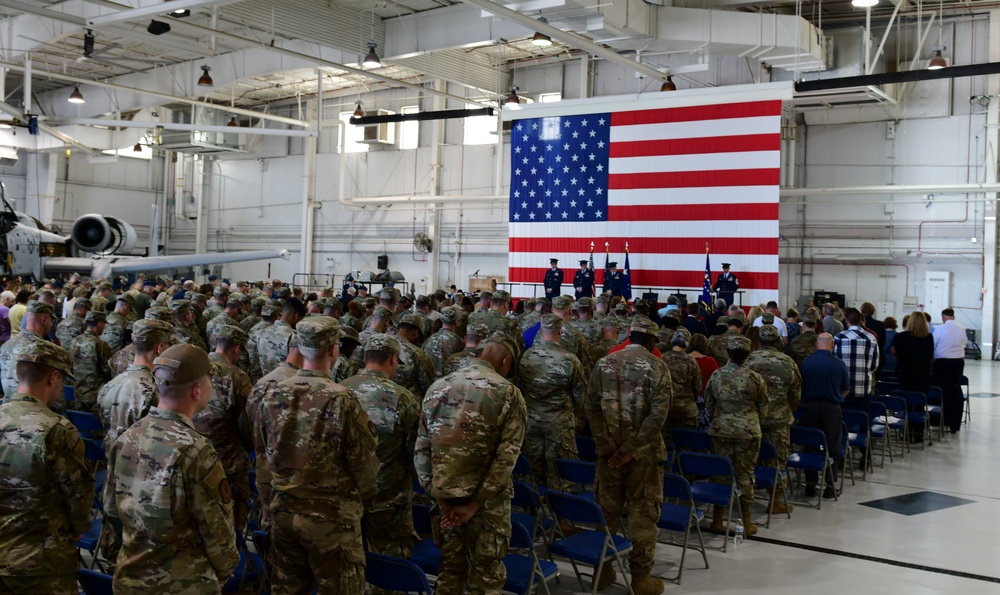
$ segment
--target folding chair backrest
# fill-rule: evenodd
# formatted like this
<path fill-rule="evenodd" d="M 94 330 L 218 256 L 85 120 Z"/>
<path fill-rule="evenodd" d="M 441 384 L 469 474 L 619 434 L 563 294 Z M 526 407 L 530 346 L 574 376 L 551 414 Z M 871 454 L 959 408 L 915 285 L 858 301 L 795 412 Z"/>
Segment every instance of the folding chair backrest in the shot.
<path fill-rule="evenodd" d="M 414 478 L 412 487 L 415 494 L 419 494 L 421 495 L 427 493 L 423 488 L 418 480 Z"/>
<path fill-rule="evenodd" d="M 85 446 L 85 458 L 89 461 L 98 462 L 102 462 L 107 460 L 105 451 L 102 444 L 96 440 L 82 438 Z"/>
<path fill-rule="evenodd" d="M 75 402 L 75 388 L 72 386 L 64 385 L 64 400 L 68 402 Z"/>
<path fill-rule="evenodd" d="M 268 551 L 270 550 L 271 542 L 270 536 L 268 531 L 258 530 L 253 532 L 252 536 L 252 541 L 258 554 L 262 557 L 268 555 Z"/>
<path fill-rule="evenodd" d="M 513 482 L 514 493 L 512 501 L 512 506 L 524 510 L 533 514 L 539 510 L 539 504 L 535 492 L 528 484 L 518 481 Z"/>
<path fill-rule="evenodd" d="M 413 527 L 417 534 L 424 535 L 432 535 L 431 511 L 431 507 L 426 505 L 416 504 L 412 504 Z"/>
<path fill-rule="evenodd" d="M 531 536 L 527 528 L 522 524 L 516 521 L 511 521 L 512 533 L 510 539 L 510 549 L 519 550 L 533 550 L 534 546 Z"/>
<path fill-rule="evenodd" d="M 917 406 L 926 406 L 928 398 L 926 394 L 918 391 L 901 390 L 897 390 L 892 393 L 891 397 L 902 398 L 908 407 Z"/>
<path fill-rule="evenodd" d="M 890 395 L 895 391 L 900 389 L 900 385 L 894 382 L 880 381 L 876 383 L 875 389 L 876 389 L 877 394 Z"/>
<path fill-rule="evenodd" d="M 424 571 L 412 561 L 374 553 L 367 551 L 365 576 L 368 584 L 378 588 L 393 591 L 424 593 L 432 593 Z"/>
<path fill-rule="evenodd" d="M 590 437 L 578 436 L 576 439 L 576 443 L 579 459 L 587 461 L 594 461 L 597 459 L 596 444 L 595 440 Z"/>
<path fill-rule="evenodd" d="M 941 388 L 936 386 L 929 386 L 927 392 L 927 400 L 929 404 L 940 405 L 942 404 L 943 392 Z"/>
<path fill-rule="evenodd" d="M 695 430 L 684 428 L 671 428 L 671 439 L 678 450 L 697 451 L 701 451 L 706 452 L 711 451 L 711 440 L 708 432 L 700 430 Z"/>
<path fill-rule="evenodd" d="M 821 430 L 814 428 L 810 428 L 798 426 L 790 426 L 790 442 L 793 446 L 818 447 L 826 448 L 826 442 L 825 433 Z"/>
<path fill-rule="evenodd" d="M 68 410 L 65 415 L 81 433 L 93 433 L 103 431 L 99 418 L 95 415 L 85 412 L 72 410 Z"/>
<path fill-rule="evenodd" d="M 884 404 L 888 412 L 892 413 L 901 412 L 905 412 L 906 408 L 906 403 L 904 399 L 887 395 L 877 395 L 872 398 L 872 402 L 878 402 Z"/>
<path fill-rule="evenodd" d="M 884 418 L 888 418 L 888 410 L 886 406 L 883 402 L 873 399 L 869 405 L 869 418 L 873 420 L 880 417 Z"/>
<path fill-rule="evenodd" d="M 554 491 L 550 491 L 545 495 L 550 507 L 555 516 L 573 523 L 595 526 L 606 526 L 605 518 L 596 503 L 589 499 L 565 493 Z"/>
<path fill-rule="evenodd" d="M 663 483 L 663 495 L 664 499 L 677 499 L 683 501 L 688 501 L 692 500 L 690 483 L 683 476 L 671 473 L 665 473 Z"/>
<path fill-rule="evenodd" d="M 847 427 L 849 432 L 861 434 L 867 434 L 869 430 L 869 415 L 862 411 L 852 410 L 843 410 L 843 420 Z M 885 406 L 879 403 L 883 408 Z"/>
<path fill-rule="evenodd" d="M 523 455 L 519 455 L 516 461 L 512 474 L 513 476 L 522 477 L 533 477 L 533 473 L 529 460 Z"/>
<path fill-rule="evenodd" d="M 762 439 L 760 443 L 759 457 L 759 461 L 765 464 L 777 459 L 778 457 L 776 448 L 774 444 L 768 440 Z"/>
<path fill-rule="evenodd" d="M 596 481 L 596 464 L 592 462 L 564 459 L 556 459 L 557 471 L 560 477 L 572 483 L 588 486 L 594 485 Z"/>
<path fill-rule="evenodd" d="M 839 447 L 838 451 L 841 458 L 843 458 L 846 452 L 848 445 L 849 437 L 849 433 L 848 428 L 846 423 L 842 421 L 842 425 L 841 438 Z"/>
<path fill-rule="evenodd" d="M 679 452 L 680 467 L 685 475 L 692 475 L 703 478 L 714 477 L 726 477 L 735 478 L 735 473 L 732 461 L 726 456 L 702 453 Z"/>
<path fill-rule="evenodd" d="M 83 587 L 84 591 L 87 595 L 113 595 L 113 576 L 92 570 L 84 569 L 77 570 L 77 578 Z"/>

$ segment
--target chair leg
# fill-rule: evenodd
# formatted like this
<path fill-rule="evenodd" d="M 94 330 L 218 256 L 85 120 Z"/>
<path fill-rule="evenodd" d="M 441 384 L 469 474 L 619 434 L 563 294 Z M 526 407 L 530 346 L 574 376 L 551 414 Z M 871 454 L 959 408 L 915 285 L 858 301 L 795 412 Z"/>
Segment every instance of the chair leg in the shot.
<path fill-rule="evenodd" d="M 622 580 L 627 589 L 629 595 L 634 595 L 634 592 L 631 586 L 631 582 L 629 573 L 625 569 L 624 563 L 619 552 L 618 552 L 616 548 L 613 548 L 614 557 L 617 562 L 622 574 Z M 591 594 L 596 595 L 596 592 Z"/>
<path fill-rule="evenodd" d="M 700 546 L 701 546 L 701 552 L 706 569 L 710 568 L 709 567 L 709 563 L 707 557 L 707 553 L 700 525 L 695 517 L 692 521 L 696 529 Z"/>

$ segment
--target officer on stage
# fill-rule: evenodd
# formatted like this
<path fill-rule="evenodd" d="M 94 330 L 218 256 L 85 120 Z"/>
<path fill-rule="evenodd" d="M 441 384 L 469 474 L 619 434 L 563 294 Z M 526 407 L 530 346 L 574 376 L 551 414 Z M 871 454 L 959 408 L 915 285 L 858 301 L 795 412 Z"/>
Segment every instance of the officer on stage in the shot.
<path fill-rule="evenodd" d="M 551 268 L 546 273 L 544 280 L 545 298 L 550 301 L 560 295 L 560 288 L 563 282 L 564 275 L 562 270 L 558 268 L 558 259 L 552 258 L 550 261 Z"/>
<path fill-rule="evenodd" d="M 620 296 L 622 290 L 623 274 L 617 270 L 617 262 L 608 262 L 609 272 L 605 277 L 603 288 L 603 292 L 612 296 Z"/>
<path fill-rule="evenodd" d="M 575 297 L 578 300 L 583 297 L 594 297 L 594 276 L 593 271 L 588 268 L 588 260 L 580 260 L 580 270 L 576 271 L 574 279 Z"/>
<path fill-rule="evenodd" d="M 739 288 L 739 283 L 737 277 L 730 272 L 730 263 L 722 263 L 723 271 L 719 276 L 713 288 L 717 293 L 717 297 L 725 300 L 727 307 L 733 304 L 735 293 Z"/>

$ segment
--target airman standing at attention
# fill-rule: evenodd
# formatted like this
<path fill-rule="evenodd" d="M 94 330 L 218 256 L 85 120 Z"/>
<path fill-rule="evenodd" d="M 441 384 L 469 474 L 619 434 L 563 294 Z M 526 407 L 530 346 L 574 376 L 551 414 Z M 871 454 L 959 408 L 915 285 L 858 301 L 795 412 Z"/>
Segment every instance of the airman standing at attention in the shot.
<path fill-rule="evenodd" d="M 194 308 L 188 300 L 173 300 L 169 306 L 174 313 L 176 322 L 173 331 L 173 340 L 175 344 L 191 344 L 206 350 L 207 352 L 207 346 L 201 336 L 197 327 L 197 314 Z"/>
<path fill-rule="evenodd" d="M 670 431 L 673 427 L 698 430 L 698 415 L 697 398 L 702 395 L 703 379 L 697 362 L 686 351 L 691 335 L 685 327 L 678 327 L 673 333 L 669 350 L 663 353 L 663 360 L 670 371 L 673 395 L 670 410 L 662 431 L 665 442 L 671 443 Z"/>
<path fill-rule="evenodd" d="M 421 333 L 417 319 L 413 313 L 408 311 L 401 314 L 396 335 L 400 342 L 401 349 L 398 369 L 393 380 L 422 399 L 428 388 L 434 381 L 434 371 L 432 362 L 428 357 L 417 345 L 420 341 Z"/>
<path fill-rule="evenodd" d="M 288 298 L 282 307 L 280 317 L 273 324 L 262 331 L 257 340 L 257 348 L 262 374 L 266 375 L 288 357 L 288 346 L 298 322 L 305 318 L 306 308 L 297 298 Z"/>
<path fill-rule="evenodd" d="M 600 341 L 602 334 L 601 326 L 593 317 L 593 312 L 594 300 L 589 297 L 582 297 L 577 300 L 579 317 L 580 318 L 571 320 L 568 324 L 579 330 L 583 335 L 588 343 L 588 347 Z"/>
<path fill-rule="evenodd" d="M 561 317 L 564 322 L 561 332 L 560 343 L 565 349 L 576 356 L 584 368 L 585 372 L 591 369 L 592 363 L 589 356 L 589 344 L 581 331 L 569 324 L 573 300 L 568 296 L 560 296 L 552 301 L 552 314 Z"/>
<path fill-rule="evenodd" d="M 105 329 L 101 337 L 109 346 L 114 354 L 125 346 L 125 336 L 129 324 L 135 321 L 134 314 L 132 310 L 134 299 L 132 295 L 125 293 L 116 299 L 114 312 L 107 314 Z"/>
<path fill-rule="evenodd" d="M 230 292 L 229 289 L 220 285 L 214 288 L 213 293 L 213 304 L 209 306 L 202 312 L 201 319 L 201 326 L 207 327 L 208 322 L 218 315 L 222 314 L 229 299 Z"/>
<path fill-rule="evenodd" d="M 558 266 L 558 259 L 552 258 L 550 261 L 550 269 L 546 271 L 543 283 L 546 299 L 551 300 L 560 295 L 561 287 L 564 277 L 563 271 Z"/>
<path fill-rule="evenodd" d="M 575 297 L 578 301 L 582 298 L 593 298 L 595 290 L 594 272 L 590 269 L 588 260 L 579 260 L 580 268 L 574 275 L 574 281 Z"/>
<path fill-rule="evenodd" d="M 340 329 L 342 336 L 340 340 L 340 352 L 336 361 L 331 370 L 331 379 L 340 384 L 345 380 L 357 374 L 361 368 L 357 362 L 352 359 L 352 355 L 357 351 L 360 344 L 359 333 L 351 327 L 341 325 Z"/>
<path fill-rule="evenodd" d="M 85 317 L 85 331 L 70 341 L 65 349 L 72 355 L 74 375 L 75 409 L 89 413 L 97 414 L 97 395 L 102 386 L 114 377 L 110 365 L 112 354 L 110 348 L 100 337 L 104 330 L 106 313 L 89 310 Z"/>
<path fill-rule="evenodd" d="M 481 352 L 480 343 L 489 336 L 488 329 L 485 324 L 479 323 L 472 323 L 468 325 L 466 337 L 466 348 L 448 358 L 443 368 L 443 375 L 446 376 L 474 362 Z"/>

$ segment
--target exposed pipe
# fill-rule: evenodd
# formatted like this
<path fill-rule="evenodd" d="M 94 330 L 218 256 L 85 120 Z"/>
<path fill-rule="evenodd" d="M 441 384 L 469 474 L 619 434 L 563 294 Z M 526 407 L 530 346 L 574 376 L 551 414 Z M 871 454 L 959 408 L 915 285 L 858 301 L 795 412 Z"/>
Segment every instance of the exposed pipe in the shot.
<path fill-rule="evenodd" d="M 216 125 L 188 124 L 167 122 L 137 121 L 93 118 L 59 118 L 45 119 L 41 118 L 49 124 L 57 126 L 66 125 L 103 126 L 125 128 L 160 129 L 186 131 L 242 134 L 264 136 L 299 137 L 312 137 L 317 136 L 316 130 L 301 130 L 222 126 Z M 227 107 L 224 111 L 229 111 Z"/>
<path fill-rule="evenodd" d="M 923 184 L 901 185 L 881 185 L 867 186 L 808 188 L 781 188 L 780 197 L 799 197 L 829 195 L 896 194 L 920 194 L 927 193 L 931 194 L 948 193 L 958 194 L 992 192 L 1000 192 L 1000 183 L 982 184 L 947 184 L 937 185 Z"/>
<path fill-rule="evenodd" d="M 163 15 L 167 11 L 197 8 L 202 6 L 213 5 L 218 6 L 232 3 L 238 0 L 170 0 L 171 4 L 166 8 L 160 3 L 137 8 L 130 8 L 117 13 L 90 18 L 86 21 L 88 25 L 93 27 L 134 20 L 143 19 L 147 17 Z"/>
<path fill-rule="evenodd" d="M 1000 62 L 953 66 L 935 70 L 924 69 L 827 79 L 797 82 L 795 86 L 795 92 L 813 92 L 844 88 L 912 82 L 997 74 L 1000 74 Z"/>
<path fill-rule="evenodd" d="M 313 261 L 314 223 L 315 209 L 321 205 L 315 201 L 316 181 L 316 168 L 318 143 L 316 137 L 312 136 L 305 140 L 302 209 L 302 236 L 300 252 L 302 256 L 300 271 L 311 277 L 314 268 Z M 317 67 L 317 78 L 318 98 L 312 103 L 316 121 L 316 130 L 320 130 L 320 123 L 322 119 L 322 88 L 323 78 Z"/>

